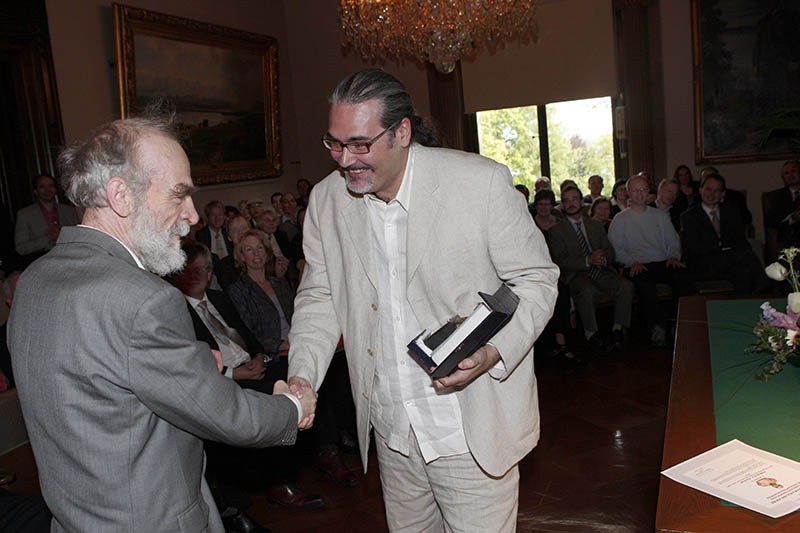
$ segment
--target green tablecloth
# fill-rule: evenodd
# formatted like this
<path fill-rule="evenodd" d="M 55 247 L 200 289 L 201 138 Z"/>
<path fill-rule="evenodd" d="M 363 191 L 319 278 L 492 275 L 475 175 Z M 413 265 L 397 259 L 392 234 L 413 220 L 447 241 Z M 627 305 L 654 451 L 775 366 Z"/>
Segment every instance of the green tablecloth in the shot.
<path fill-rule="evenodd" d="M 766 382 L 753 379 L 768 360 L 768 355 L 763 356 L 745 351 L 754 341 L 753 328 L 760 318 L 762 300 L 713 300 L 707 303 L 708 326 L 713 384 L 717 445 L 736 438 L 748 444 L 800 462 L 800 368 L 786 365 L 781 373 L 773 376 Z M 785 311 L 786 299 L 769 300 L 777 311 Z"/>

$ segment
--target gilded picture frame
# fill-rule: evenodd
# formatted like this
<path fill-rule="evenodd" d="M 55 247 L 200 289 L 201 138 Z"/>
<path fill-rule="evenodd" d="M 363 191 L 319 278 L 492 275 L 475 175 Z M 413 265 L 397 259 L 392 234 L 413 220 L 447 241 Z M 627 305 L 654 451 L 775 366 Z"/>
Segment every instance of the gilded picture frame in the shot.
<path fill-rule="evenodd" d="M 200 185 L 234 182 L 278 176 L 282 173 L 278 86 L 278 47 L 275 38 L 113 3 L 113 14 L 121 117 L 134 116 L 153 101 L 165 103 L 175 111 L 178 132 L 190 161 L 194 180 Z"/>

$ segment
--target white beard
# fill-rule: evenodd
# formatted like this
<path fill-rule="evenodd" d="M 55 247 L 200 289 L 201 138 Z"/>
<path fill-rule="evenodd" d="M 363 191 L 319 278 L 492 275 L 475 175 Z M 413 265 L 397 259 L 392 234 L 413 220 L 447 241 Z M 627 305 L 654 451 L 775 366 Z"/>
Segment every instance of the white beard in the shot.
<path fill-rule="evenodd" d="M 189 233 L 190 227 L 188 223 L 180 220 L 168 228 L 162 229 L 157 227 L 157 216 L 145 206 L 137 210 L 134 214 L 131 238 L 134 248 L 138 253 L 144 267 L 149 271 L 160 276 L 164 276 L 182 269 L 186 261 L 186 256 L 180 246 L 180 240 L 172 238 L 175 235 L 184 236 Z"/>

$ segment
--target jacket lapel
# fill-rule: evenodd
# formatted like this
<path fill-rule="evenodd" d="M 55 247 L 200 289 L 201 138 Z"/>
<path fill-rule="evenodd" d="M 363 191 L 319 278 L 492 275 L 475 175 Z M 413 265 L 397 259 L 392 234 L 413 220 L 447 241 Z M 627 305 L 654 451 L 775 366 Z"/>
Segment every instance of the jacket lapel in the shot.
<path fill-rule="evenodd" d="M 413 181 L 409 211 L 407 234 L 407 285 L 412 281 L 421 261 L 434 241 L 434 232 L 443 210 L 443 200 L 441 196 L 445 190 L 439 183 L 442 176 L 446 174 L 443 169 L 438 168 L 430 151 L 418 146 L 413 145 L 414 152 L 412 161 L 413 167 Z"/>

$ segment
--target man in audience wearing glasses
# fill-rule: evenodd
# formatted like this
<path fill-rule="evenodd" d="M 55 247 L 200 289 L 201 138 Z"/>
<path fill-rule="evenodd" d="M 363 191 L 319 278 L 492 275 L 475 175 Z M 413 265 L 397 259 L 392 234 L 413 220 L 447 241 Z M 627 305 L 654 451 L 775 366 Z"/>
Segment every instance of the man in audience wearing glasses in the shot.
<path fill-rule="evenodd" d="M 53 514 L 52 531 L 223 531 L 220 518 L 203 477 L 204 459 L 202 438 L 253 447 L 294 443 L 297 429 L 309 426 L 315 404 L 312 394 L 300 400 L 292 396 L 286 383 L 278 380 L 272 396 L 244 390 L 220 373 L 208 345 L 197 341 L 182 293 L 160 278 L 185 266 L 179 240 L 198 219 L 190 194 L 194 191 L 188 159 L 166 123 L 152 118 L 118 120 L 100 127 L 89 138 L 64 151 L 59 158 L 64 188 L 69 198 L 85 210 L 81 226 L 63 228 L 52 251 L 29 267 L 19 279 L 9 322 L 9 343 L 21 405 L 36 461 L 43 495 Z M 41 335 L 41 324 L 48 324 L 48 335 Z"/>
<path fill-rule="evenodd" d="M 363 464 L 366 469 L 369 434 L 373 427 L 389 528 L 394 531 L 512 531 L 516 528 L 519 476 L 517 464 L 536 444 L 539 434 L 538 399 L 531 347 L 553 312 L 558 271 L 505 166 L 477 155 L 432 147 L 432 136 L 412 107 L 410 95 L 400 81 L 380 69 L 369 69 L 346 77 L 333 92 L 324 143 L 339 168 L 312 189 L 304 227 L 305 270 L 298 292 L 290 337 L 289 370 L 291 388 L 307 395 L 320 386 L 342 333 L 344 339 L 357 413 L 357 429 Z M 407 344 L 425 328 L 437 327 L 455 315 L 467 316 L 479 301 L 478 291 L 493 293 L 506 282 L 521 301 L 509 323 L 450 375 L 434 381 L 408 354 Z"/>

